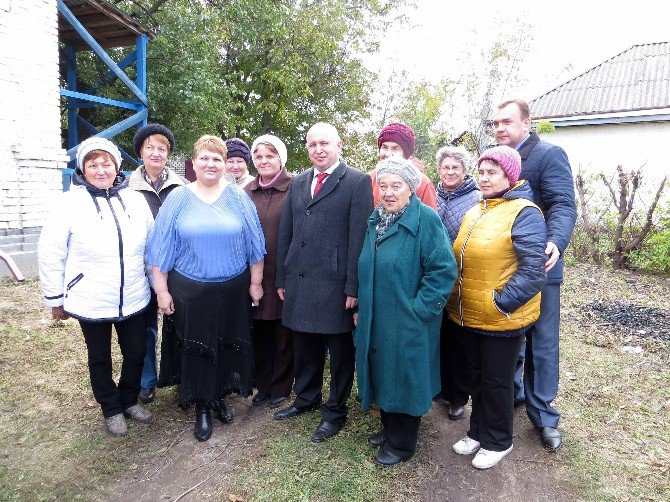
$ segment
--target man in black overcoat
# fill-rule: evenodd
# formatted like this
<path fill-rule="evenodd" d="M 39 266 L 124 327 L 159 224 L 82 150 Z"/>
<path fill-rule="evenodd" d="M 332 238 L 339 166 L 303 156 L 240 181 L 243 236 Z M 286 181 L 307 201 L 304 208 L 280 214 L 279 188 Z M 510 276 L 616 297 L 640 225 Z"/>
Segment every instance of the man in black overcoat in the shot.
<path fill-rule="evenodd" d="M 519 358 L 515 380 L 515 404 L 525 404 L 528 416 L 539 432 L 542 444 L 553 452 L 562 446 L 562 436 L 558 430 L 559 412 L 551 405 L 558 392 L 559 376 L 559 346 L 560 286 L 563 280 L 563 255 L 571 237 L 576 218 L 576 205 L 572 172 L 566 153 L 562 148 L 541 140 L 537 134 L 531 131 L 531 119 L 529 105 L 520 99 L 501 103 L 493 115 L 494 136 L 498 144 L 510 146 L 518 151 L 522 160 L 520 179 L 527 180 L 533 192 L 533 199 L 543 212 L 547 227 L 548 240 L 545 252 L 547 256 L 546 267 L 547 283 L 542 291 L 540 319 L 526 332 L 526 341 Z"/>
<path fill-rule="evenodd" d="M 353 309 L 357 306 L 358 286 L 357 267 L 369 217 L 373 209 L 372 189 L 368 175 L 346 165 L 341 156 L 343 143 L 336 129 L 331 124 L 317 123 L 308 130 L 305 143 L 313 167 L 294 177 L 282 212 L 278 242 L 276 284 L 280 298 L 284 299 L 282 323 L 294 331 L 295 399 L 292 405 L 275 413 L 275 419 L 286 419 L 320 407 L 322 420 L 312 437 L 312 442 L 319 442 L 337 434 L 344 425 L 348 409 L 346 403 L 351 391 L 354 376 Z M 322 405 L 322 389 L 326 350 L 330 356 L 330 395 Z"/>

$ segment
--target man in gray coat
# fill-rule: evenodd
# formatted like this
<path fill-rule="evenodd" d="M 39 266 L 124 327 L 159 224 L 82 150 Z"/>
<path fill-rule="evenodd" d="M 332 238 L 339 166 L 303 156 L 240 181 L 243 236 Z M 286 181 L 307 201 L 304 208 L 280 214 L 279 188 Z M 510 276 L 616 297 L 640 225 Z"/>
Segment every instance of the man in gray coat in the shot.
<path fill-rule="evenodd" d="M 354 376 L 353 309 L 357 306 L 358 286 L 357 266 L 367 226 L 367 221 L 373 209 L 372 189 L 368 175 L 346 165 L 340 158 L 343 144 L 336 129 L 331 124 L 317 123 L 307 132 L 306 145 L 313 167 L 293 178 L 282 214 L 278 239 L 276 284 L 279 297 L 283 300 L 283 324 L 294 331 L 295 399 L 292 405 L 275 413 L 274 417 L 279 420 L 296 416 L 321 406 L 322 421 L 312 436 L 312 442 L 320 442 L 338 433 L 344 425 L 348 409 L 346 403 L 351 391 Z M 330 394 L 327 401 L 321 405 L 326 348 L 330 356 Z"/>

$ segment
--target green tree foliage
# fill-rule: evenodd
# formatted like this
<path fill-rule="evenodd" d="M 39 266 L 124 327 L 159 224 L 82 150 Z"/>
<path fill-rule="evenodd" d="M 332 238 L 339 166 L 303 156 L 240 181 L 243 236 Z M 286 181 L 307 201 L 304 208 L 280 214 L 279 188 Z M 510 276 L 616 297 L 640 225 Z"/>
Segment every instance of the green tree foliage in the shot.
<path fill-rule="evenodd" d="M 363 66 L 361 55 L 376 51 L 378 42 L 390 20 L 406 0 L 319 0 L 118 0 L 117 6 L 154 30 L 157 35 L 148 47 L 148 92 L 151 104 L 150 121 L 164 123 L 176 133 L 177 151 L 188 153 L 193 142 L 202 134 L 211 133 L 229 137 L 239 136 L 249 142 L 262 133 L 274 133 L 285 141 L 289 150 L 289 167 L 295 170 L 305 165 L 304 136 L 309 126 L 317 121 L 331 121 L 347 135 L 346 127 L 364 119 L 374 76 Z"/>
<path fill-rule="evenodd" d="M 554 133 L 556 129 L 554 125 L 550 121 L 544 120 L 540 120 L 535 125 L 535 132 L 538 134 L 549 134 Z"/>
<path fill-rule="evenodd" d="M 416 149 L 415 154 L 425 165 L 427 174 L 437 182 L 438 177 L 433 165 L 436 150 L 453 139 L 454 133 L 450 119 L 453 113 L 454 103 L 455 82 L 446 78 L 436 83 L 423 80 L 416 82 L 411 80 L 406 71 L 393 69 L 380 87 L 382 91 L 375 99 L 371 107 L 371 125 L 372 131 L 367 134 L 374 136 L 371 145 L 375 148 L 366 167 L 373 168 L 377 161 L 376 138 L 379 131 L 387 124 L 396 121 L 404 122 L 413 129 L 416 137 Z"/>
<path fill-rule="evenodd" d="M 445 79 L 436 84 L 424 81 L 420 82 L 408 90 L 397 114 L 398 119 L 412 127 L 416 137 L 416 148 L 415 155 L 427 164 L 433 164 L 435 154 L 438 148 L 448 143 L 453 132 L 445 118 L 449 115 L 447 109 L 453 104 L 451 100 L 454 92 L 454 82 Z"/>

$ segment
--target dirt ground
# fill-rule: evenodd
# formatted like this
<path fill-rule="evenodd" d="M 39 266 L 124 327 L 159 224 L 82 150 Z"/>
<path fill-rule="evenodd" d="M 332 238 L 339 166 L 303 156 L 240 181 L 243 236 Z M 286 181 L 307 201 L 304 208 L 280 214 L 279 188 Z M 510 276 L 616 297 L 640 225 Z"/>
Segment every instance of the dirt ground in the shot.
<path fill-rule="evenodd" d="M 238 397 L 230 397 L 229 403 L 235 415 L 233 424 L 224 424 L 213 418 L 214 431 L 209 441 L 202 443 L 196 441 L 193 435 L 193 423 L 189 420 L 192 413 L 181 413 L 184 420 L 177 423 L 170 433 L 172 440 L 168 445 L 160 449 L 153 461 L 145 465 L 129 479 L 115 484 L 107 490 L 111 499 L 123 501 L 198 500 L 217 498 L 228 486 L 231 475 L 239 468 L 239 464 L 260 453 L 259 438 L 271 434 L 271 416 L 268 409 L 254 408 L 251 404 L 251 400 Z M 159 416 L 152 427 L 159 428 L 164 427 Z"/>
<path fill-rule="evenodd" d="M 43 307 L 37 284 L 12 285 L 0 283 L 0 501 L 37 499 L 48 500 L 113 500 L 144 501 L 255 500 L 254 485 L 245 484 L 245 476 L 256 475 L 256 466 L 271 458 L 269 444 L 274 438 L 288 436 L 309 445 L 309 432 L 318 421 L 317 415 L 306 421 L 274 421 L 268 407 L 254 408 L 250 399 L 228 398 L 236 419 L 230 426 L 214 420 L 214 434 L 208 442 L 200 443 L 193 438 L 193 412 L 183 412 L 176 407 L 176 388 L 159 389 L 156 401 L 149 406 L 157 415 L 152 426 L 133 425 L 126 439 L 107 439 L 96 403 L 92 400 L 84 350 L 76 321 L 54 326 Z M 369 464 L 373 479 L 399 488 L 378 498 L 388 500 L 491 501 L 500 499 L 530 501 L 584 499 L 584 492 L 574 487 L 575 470 L 592 470 L 578 456 L 580 445 L 589 445 L 589 434 L 606 445 L 616 425 L 620 444 L 625 438 L 628 451 L 616 455 L 653 454 L 644 468 L 657 470 L 656 486 L 662 486 L 665 452 L 663 444 L 648 445 L 644 437 L 640 441 L 636 419 L 648 410 L 633 410 L 622 426 L 608 417 L 612 406 L 623 419 L 631 404 L 604 401 L 603 419 L 589 423 L 589 401 L 580 409 L 586 385 L 579 373 L 585 348 L 601 357 L 611 356 L 618 366 L 623 362 L 639 374 L 641 356 L 667 346 L 668 327 L 657 332 L 640 319 L 624 329 L 604 324 L 605 319 L 592 317 L 600 311 L 594 300 L 613 302 L 629 301 L 630 305 L 660 307 L 661 313 L 617 306 L 617 312 L 670 316 L 663 301 L 670 293 L 670 280 L 665 279 L 599 271 L 596 267 L 581 266 L 569 272 L 563 302 L 563 333 L 572 341 L 562 348 L 562 380 L 557 405 L 564 413 L 561 424 L 566 444 L 558 453 L 546 452 L 522 407 L 515 412 L 514 451 L 495 468 L 480 472 L 470 465 L 471 458 L 455 454 L 451 446 L 467 432 L 468 420 L 448 421 L 444 402 L 438 401 L 422 421 L 418 454 L 410 461 L 390 471 Z M 343 433 L 363 444 L 359 415 L 352 416 Z M 668 423 L 662 415 L 670 400 L 664 397 L 653 411 L 663 425 Z M 624 470 L 620 494 L 635 482 L 633 471 Z M 611 397 L 605 381 L 588 395 Z M 620 457 L 610 458 L 599 475 L 604 480 Z M 644 353 L 621 356 L 623 346 L 640 346 Z M 640 389 L 627 387 L 627 392 L 647 393 L 646 380 L 641 380 Z M 363 456 L 371 460 L 374 450 L 363 445 Z M 344 436 L 329 440 L 346 445 Z M 352 408 L 361 409 L 352 397 Z M 661 380 L 659 390 L 668 387 Z M 327 458 L 337 460 L 338 452 Z M 656 376 L 650 366 L 650 378 Z"/>
<path fill-rule="evenodd" d="M 467 417 L 456 422 L 447 420 L 445 405 L 436 402 L 429 414 L 425 416 L 421 428 L 421 444 L 416 456 L 404 467 L 408 469 L 419 469 L 424 475 L 418 477 L 422 481 L 410 487 L 407 496 L 413 500 L 438 501 L 483 501 L 490 500 L 559 501 L 574 498 L 574 493 L 569 482 L 564 479 L 558 458 L 563 452 L 551 453 L 542 448 L 536 432 L 521 409 L 516 409 L 514 449 L 502 463 L 489 471 L 479 471 L 470 466 L 472 456 L 464 457 L 453 452 L 451 446 L 465 434 L 467 427 Z M 206 443 L 197 443 L 192 434 L 192 423 L 186 418 L 170 431 L 171 442 L 158 450 L 152 462 L 136 470 L 131 478 L 114 484 L 105 490 L 110 499 L 126 501 L 188 501 L 243 497 L 228 491 L 230 480 L 239 474 L 240 469 L 257 457 L 264 455 L 264 442 L 258 438 L 268 437 L 276 427 L 290 427 L 290 423 L 276 423 L 267 408 L 254 408 L 248 400 L 236 397 L 229 400 L 235 413 L 235 423 L 226 426 L 215 420 L 213 437 Z M 159 416 L 153 428 L 166 428 Z"/>
<path fill-rule="evenodd" d="M 574 499 L 575 494 L 559 461 L 563 451 L 552 453 L 542 447 L 538 434 L 528 419 L 523 408 L 517 408 L 515 414 L 513 450 L 503 461 L 494 468 L 484 471 L 473 468 L 471 464 L 472 456 L 461 456 L 452 451 L 452 445 L 465 435 L 468 426 L 469 408 L 464 419 L 455 422 L 447 419 L 445 407 L 437 402 L 426 417 L 424 446 L 419 456 L 435 469 L 436 477 L 418 485 L 415 489 L 419 500 L 460 502 L 465 501 L 513 500 L 530 501 L 560 501 Z"/>
<path fill-rule="evenodd" d="M 472 456 L 464 457 L 453 452 L 452 445 L 464 435 L 467 429 L 469 408 L 464 419 L 457 421 L 447 420 L 445 403 L 436 402 L 430 412 L 424 417 L 420 431 L 421 442 L 416 456 L 402 468 L 421 471 L 413 479 L 418 480 L 399 498 L 426 501 L 486 501 L 490 500 L 557 501 L 574 499 L 575 493 L 561 468 L 559 457 L 564 452 L 552 453 L 542 449 L 537 433 L 527 418 L 523 409 L 516 409 L 514 449 L 506 459 L 493 469 L 480 472 L 471 466 Z M 276 423 L 267 408 L 253 408 L 249 399 L 234 397 L 229 399 L 236 416 L 234 424 L 224 425 L 215 420 L 213 437 L 206 443 L 198 443 L 192 436 L 192 423 L 186 420 L 171 432 L 172 442 L 161 450 L 154 460 L 133 475 L 133 479 L 118 483 L 106 490 L 110 498 L 126 501 L 184 500 L 189 501 L 247 498 L 228 490 L 231 478 L 235 478 L 246 465 L 253 464 L 253 459 L 264 455 L 264 444 L 261 439 L 272 435 L 273 428 L 291 428 L 291 422 Z M 155 426 L 162 427 L 159 417 Z"/>

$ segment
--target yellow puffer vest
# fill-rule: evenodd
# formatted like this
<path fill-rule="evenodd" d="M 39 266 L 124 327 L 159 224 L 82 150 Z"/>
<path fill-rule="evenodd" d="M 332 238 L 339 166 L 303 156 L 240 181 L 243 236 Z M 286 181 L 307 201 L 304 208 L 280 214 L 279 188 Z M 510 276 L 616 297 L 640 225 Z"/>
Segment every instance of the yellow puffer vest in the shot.
<path fill-rule="evenodd" d="M 512 227 L 517 216 L 522 209 L 537 206 L 527 199 L 497 199 L 480 200 L 480 204 L 470 209 L 464 217 L 458 234 L 453 244 L 453 248 L 458 268 L 458 276 L 447 307 L 450 319 L 462 326 L 488 331 L 503 331 L 519 329 L 527 326 L 537 320 L 540 310 L 540 293 L 513 313 L 504 313 L 493 303 L 493 290 L 501 291 L 517 269 L 517 260 L 511 236 Z"/>

